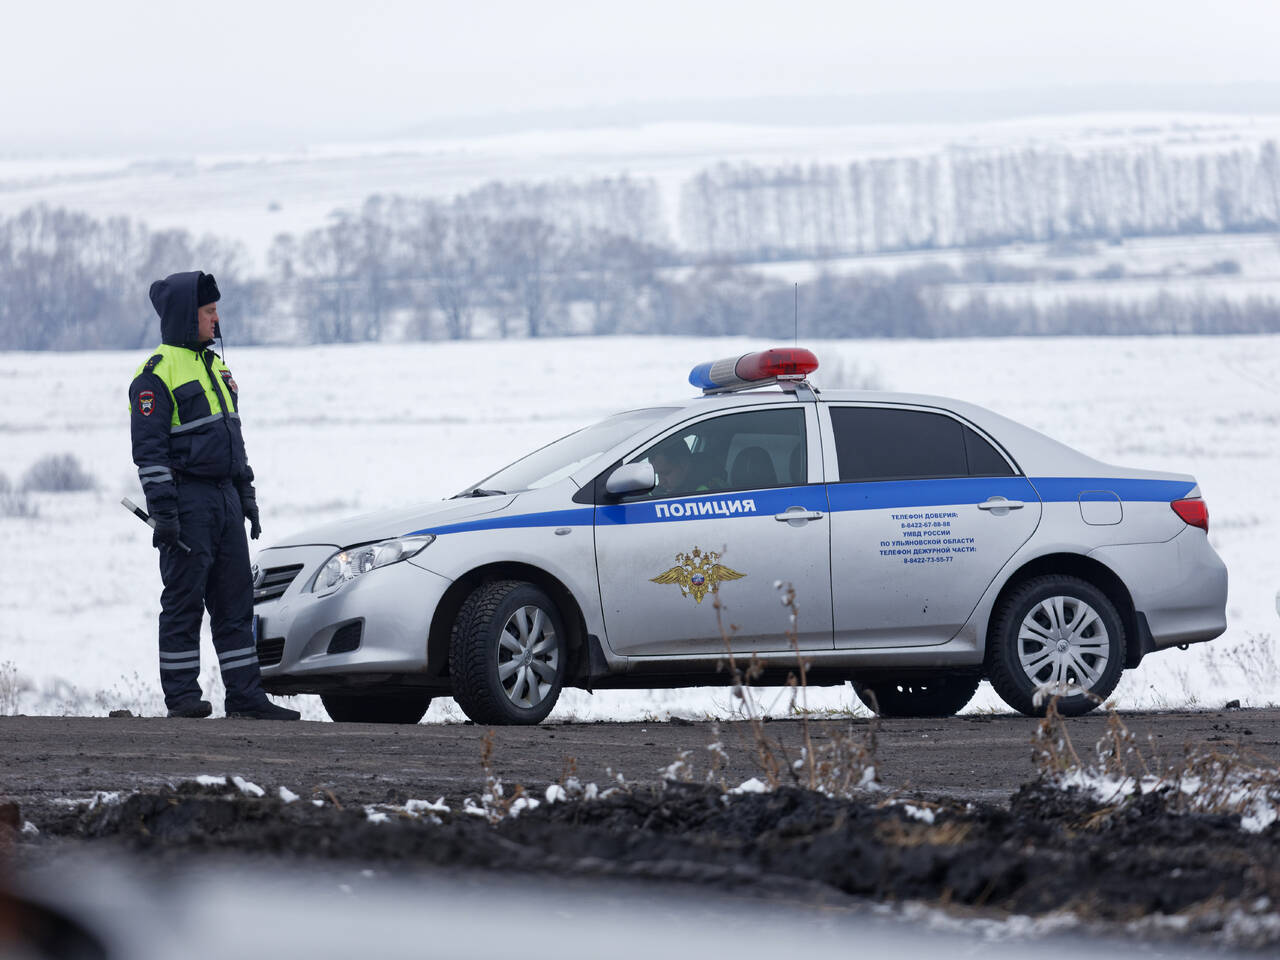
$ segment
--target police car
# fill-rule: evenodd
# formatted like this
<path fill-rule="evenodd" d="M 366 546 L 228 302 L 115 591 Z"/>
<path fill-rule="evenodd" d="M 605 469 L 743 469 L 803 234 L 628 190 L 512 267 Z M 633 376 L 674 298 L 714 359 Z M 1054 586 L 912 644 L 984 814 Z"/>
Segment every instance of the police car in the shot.
<path fill-rule="evenodd" d="M 1043 710 L 1043 691 L 1057 692 L 1062 713 L 1086 713 L 1113 690 L 1122 672 L 1153 652 L 1213 639 L 1225 631 L 1226 568 L 1207 540 L 1208 510 L 1191 476 L 1109 466 L 984 408 L 950 399 L 893 393 L 820 391 L 806 379 L 819 362 L 805 349 L 779 348 L 699 365 L 690 375 L 696 398 L 622 412 L 555 441 L 443 502 L 374 514 L 302 532 L 260 553 L 255 573 L 256 639 L 264 684 L 270 693 L 318 693 L 333 720 L 415 723 L 435 696 L 450 696 L 479 724 L 533 724 L 547 717 L 563 688 L 647 688 L 723 684 L 725 650 L 760 659 L 762 684 L 785 682 L 802 650 L 811 684 L 852 684 L 854 693 L 885 716 L 946 716 L 962 709 L 985 677 L 1010 707 L 1031 715 Z M 795 591 L 798 617 L 779 601 L 786 585 Z"/>

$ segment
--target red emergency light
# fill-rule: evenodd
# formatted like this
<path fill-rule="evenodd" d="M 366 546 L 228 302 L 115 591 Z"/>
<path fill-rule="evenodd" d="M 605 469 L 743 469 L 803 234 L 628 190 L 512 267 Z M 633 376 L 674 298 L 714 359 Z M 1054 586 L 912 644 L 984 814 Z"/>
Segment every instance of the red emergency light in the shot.
<path fill-rule="evenodd" d="M 811 350 L 796 347 L 788 348 L 772 348 L 772 349 L 700 364 L 693 369 L 689 378 L 691 384 L 706 392 L 717 392 L 766 385 L 780 378 L 803 378 L 818 368 L 819 362 Z"/>

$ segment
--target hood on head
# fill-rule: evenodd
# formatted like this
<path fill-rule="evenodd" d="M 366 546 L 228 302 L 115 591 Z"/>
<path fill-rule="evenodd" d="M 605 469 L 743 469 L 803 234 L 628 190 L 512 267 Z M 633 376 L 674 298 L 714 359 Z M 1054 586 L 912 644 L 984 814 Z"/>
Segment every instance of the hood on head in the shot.
<path fill-rule="evenodd" d="M 198 340 L 197 302 L 199 280 L 205 275 L 200 271 L 174 273 L 161 280 L 155 281 L 150 288 L 150 299 L 161 321 L 161 340 L 165 344 L 196 349 L 202 345 Z"/>

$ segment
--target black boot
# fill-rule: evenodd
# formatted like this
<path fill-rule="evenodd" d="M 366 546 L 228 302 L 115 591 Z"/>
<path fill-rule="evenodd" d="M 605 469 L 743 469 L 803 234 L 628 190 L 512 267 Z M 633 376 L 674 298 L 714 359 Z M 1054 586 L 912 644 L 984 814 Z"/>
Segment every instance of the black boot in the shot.
<path fill-rule="evenodd" d="M 171 718 L 191 718 L 196 719 L 209 717 L 212 712 L 212 707 L 209 701 L 197 700 L 186 704 L 182 706 L 169 709 L 167 715 Z"/>
<path fill-rule="evenodd" d="M 228 709 L 227 718 L 266 720 L 299 721 L 301 712 L 279 706 L 264 698 L 262 701 L 248 706 Z"/>

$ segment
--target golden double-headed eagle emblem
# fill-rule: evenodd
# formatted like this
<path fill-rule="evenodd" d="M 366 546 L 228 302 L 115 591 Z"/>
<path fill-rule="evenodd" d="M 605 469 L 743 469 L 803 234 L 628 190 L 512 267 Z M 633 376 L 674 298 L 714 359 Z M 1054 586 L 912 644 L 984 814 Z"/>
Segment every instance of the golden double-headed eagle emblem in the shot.
<path fill-rule="evenodd" d="M 744 578 L 746 575 L 719 563 L 720 554 L 714 551 L 703 552 L 696 546 L 691 553 L 677 553 L 675 565 L 650 581 L 656 583 L 677 585 L 684 596 L 692 596 L 699 605 L 708 592 L 714 591 L 720 583 Z"/>

